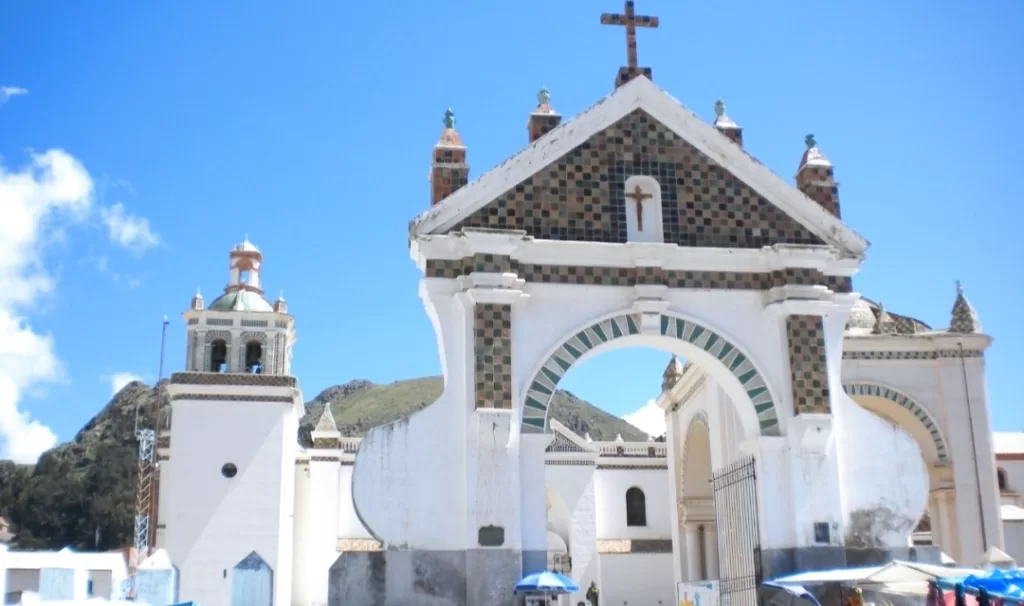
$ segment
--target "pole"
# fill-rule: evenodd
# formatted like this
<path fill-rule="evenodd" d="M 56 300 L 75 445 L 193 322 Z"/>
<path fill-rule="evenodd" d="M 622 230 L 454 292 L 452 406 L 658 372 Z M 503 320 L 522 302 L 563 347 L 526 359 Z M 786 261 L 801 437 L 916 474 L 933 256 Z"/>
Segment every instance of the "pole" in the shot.
<path fill-rule="evenodd" d="M 978 480 L 978 496 L 979 516 L 981 524 L 981 533 L 983 544 L 983 553 L 988 552 L 988 547 L 986 523 L 981 492 L 981 484 L 980 480 L 982 476 L 980 469 L 978 457 L 974 424 L 965 362 L 965 358 L 962 338 L 958 340 L 959 355 L 964 386 L 964 393 L 966 401 L 966 408 L 968 413 L 969 429 L 971 436 L 972 452 L 976 476 Z"/>
<path fill-rule="evenodd" d="M 168 315 L 164 314 L 162 324 L 161 339 L 158 374 L 156 389 L 153 456 L 153 479 L 151 487 L 150 509 L 149 516 L 151 523 L 149 529 L 148 546 L 150 551 L 154 548 L 158 522 L 159 504 L 159 480 L 160 476 L 159 463 L 159 453 L 162 422 L 163 388 L 161 384 L 163 380 L 167 329 L 169 324 Z"/>
<path fill-rule="evenodd" d="M 167 315 L 163 315 L 162 328 L 159 362 L 158 377 L 156 386 L 157 388 L 157 400 L 155 414 L 155 428 L 158 440 L 161 427 L 161 407 L 162 401 L 160 384 L 163 378 L 164 369 L 166 338 L 167 330 L 169 323 Z"/>

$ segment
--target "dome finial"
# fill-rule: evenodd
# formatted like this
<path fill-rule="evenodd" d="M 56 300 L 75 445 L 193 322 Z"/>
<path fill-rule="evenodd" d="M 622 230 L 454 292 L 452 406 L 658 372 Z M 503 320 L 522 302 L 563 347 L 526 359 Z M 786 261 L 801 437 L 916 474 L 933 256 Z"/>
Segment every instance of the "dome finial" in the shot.
<path fill-rule="evenodd" d="M 444 114 L 443 123 L 446 129 L 454 129 L 455 125 L 455 115 L 452 109 L 450 107 L 446 109 Z"/>
<path fill-rule="evenodd" d="M 805 143 L 808 150 L 812 149 L 816 147 L 816 140 L 814 134 L 807 134 L 805 137 Z"/>
<path fill-rule="evenodd" d="M 714 109 L 716 116 L 720 118 L 725 115 L 726 111 L 726 107 L 724 102 L 722 99 L 718 99 L 715 103 Z"/>
<path fill-rule="evenodd" d="M 196 291 L 195 296 L 198 298 L 202 298 L 201 291 L 199 286 L 198 285 Z"/>
<path fill-rule="evenodd" d="M 963 290 L 962 285 L 960 280 L 956 280 L 955 285 L 956 283 L 956 291 L 958 296 L 962 296 L 963 294 Z"/>
<path fill-rule="evenodd" d="M 542 87 L 538 93 L 537 97 L 539 105 L 546 105 L 550 103 L 551 97 L 549 90 L 545 87 Z"/>

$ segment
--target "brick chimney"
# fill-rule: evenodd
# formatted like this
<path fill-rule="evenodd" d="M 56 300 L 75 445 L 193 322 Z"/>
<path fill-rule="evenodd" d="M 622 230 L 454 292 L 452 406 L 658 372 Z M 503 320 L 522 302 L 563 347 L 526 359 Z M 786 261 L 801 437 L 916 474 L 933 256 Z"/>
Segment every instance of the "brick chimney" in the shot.
<path fill-rule="evenodd" d="M 431 186 L 431 204 L 435 205 L 468 182 L 469 167 L 466 162 L 466 148 L 455 128 L 455 116 L 450 107 L 445 113 L 443 122 L 445 127 L 438 142 L 434 147 L 432 165 L 429 179 Z"/>
<path fill-rule="evenodd" d="M 528 121 L 528 128 L 529 142 L 532 143 L 558 126 L 561 121 L 561 115 L 557 113 L 550 104 L 550 93 L 546 88 L 542 88 L 537 95 L 538 104 L 534 111 L 530 114 Z"/>
<path fill-rule="evenodd" d="M 742 128 L 731 119 L 726 113 L 726 107 L 724 101 L 720 99 L 715 102 L 715 110 L 716 118 L 714 124 L 715 128 L 741 147 L 743 146 L 742 135 Z"/>
<path fill-rule="evenodd" d="M 796 183 L 798 188 L 809 197 L 835 216 L 841 218 L 838 190 L 838 185 L 834 179 L 833 166 L 817 147 L 814 136 L 809 134 L 805 137 L 806 149 L 802 157 L 796 176 Z"/>

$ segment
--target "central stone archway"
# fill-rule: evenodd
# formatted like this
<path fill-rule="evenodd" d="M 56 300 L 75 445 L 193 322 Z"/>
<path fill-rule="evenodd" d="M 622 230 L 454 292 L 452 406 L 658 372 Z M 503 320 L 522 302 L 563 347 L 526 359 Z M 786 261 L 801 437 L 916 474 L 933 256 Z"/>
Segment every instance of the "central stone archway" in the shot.
<path fill-rule="evenodd" d="M 550 403 L 559 382 L 572 367 L 589 353 L 606 344 L 619 340 L 643 335 L 639 313 L 622 313 L 593 323 L 566 338 L 545 361 L 529 383 L 522 409 L 522 433 L 536 433 L 546 431 Z M 738 383 L 749 398 L 756 414 L 761 435 L 770 436 L 781 436 L 778 414 L 771 389 L 750 357 L 735 344 L 718 333 L 697 322 L 674 315 L 661 314 L 660 337 L 676 340 L 700 349 L 716 359 Z"/>

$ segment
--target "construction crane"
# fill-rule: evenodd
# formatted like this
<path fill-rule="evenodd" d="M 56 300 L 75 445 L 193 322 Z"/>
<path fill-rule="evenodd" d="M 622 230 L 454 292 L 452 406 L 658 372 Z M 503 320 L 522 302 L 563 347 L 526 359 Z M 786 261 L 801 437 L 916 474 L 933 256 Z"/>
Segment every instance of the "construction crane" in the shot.
<path fill-rule="evenodd" d="M 138 441 L 138 454 L 136 496 L 136 513 L 134 527 L 133 553 L 129 554 L 129 582 L 128 599 L 134 599 L 136 594 L 136 574 L 139 567 L 150 554 L 155 542 L 155 523 L 157 508 L 158 458 L 156 454 L 158 447 L 158 437 L 161 426 L 162 384 L 164 365 L 167 327 L 169 323 L 166 314 L 162 322 L 158 380 L 156 381 L 155 420 L 153 428 L 140 427 L 141 401 L 135 412 L 135 435 Z"/>

